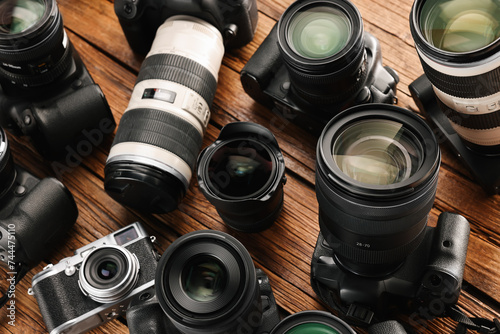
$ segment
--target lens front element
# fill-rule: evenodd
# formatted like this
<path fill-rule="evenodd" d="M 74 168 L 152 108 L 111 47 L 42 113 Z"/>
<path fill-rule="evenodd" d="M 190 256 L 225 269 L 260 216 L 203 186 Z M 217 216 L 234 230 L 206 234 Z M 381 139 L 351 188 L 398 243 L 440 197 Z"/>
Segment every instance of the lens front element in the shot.
<path fill-rule="evenodd" d="M 46 7 L 44 1 L 40 0 L 20 0 L 16 1 L 4 1 L 0 6 L 0 32 L 8 34 L 18 34 L 28 29 L 40 21 L 45 11 Z"/>
<path fill-rule="evenodd" d="M 208 256 L 201 256 L 193 259 L 187 264 L 182 275 L 182 285 L 185 292 L 192 299 L 199 302 L 208 302 L 217 298 L 223 291 L 227 283 L 227 273 L 224 265 L 216 258 Z"/>
<path fill-rule="evenodd" d="M 346 45 L 351 33 L 351 27 L 349 19 L 344 13 L 334 7 L 324 6 L 308 7 L 299 11 L 291 18 L 288 29 L 288 42 L 293 50 L 298 54 L 306 58 L 316 59 L 320 59 L 332 56 L 342 50 Z"/>

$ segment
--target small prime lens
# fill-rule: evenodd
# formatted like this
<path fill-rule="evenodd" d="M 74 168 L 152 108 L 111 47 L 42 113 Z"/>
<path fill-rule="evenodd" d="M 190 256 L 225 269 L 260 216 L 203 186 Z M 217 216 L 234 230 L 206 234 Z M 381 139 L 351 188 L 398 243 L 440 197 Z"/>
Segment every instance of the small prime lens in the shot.
<path fill-rule="evenodd" d="M 188 16 L 172 16 L 159 27 L 152 47 L 141 67 L 128 107 L 121 120 L 105 166 L 105 189 L 110 196 L 121 203 L 134 208 L 154 213 L 165 213 L 175 209 L 187 191 L 195 163 L 210 116 L 210 107 L 215 95 L 218 73 L 224 53 L 223 39 L 218 29 L 203 20 Z"/>
<path fill-rule="evenodd" d="M 79 276 L 80 287 L 84 293 L 89 295 L 90 298 L 100 303 L 109 303 L 117 301 L 121 299 L 130 292 L 135 285 L 138 279 L 139 263 L 135 255 L 123 247 L 112 245 L 104 245 L 93 250 L 87 255 L 82 263 Z"/>
<path fill-rule="evenodd" d="M 412 8 L 410 19 L 410 27 L 425 74 L 432 84 L 440 106 L 454 129 L 467 145 L 475 150 L 490 154 L 499 154 L 500 148 L 500 0 L 475 1 L 465 0 L 416 0 Z"/>
<path fill-rule="evenodd" d="M 423 239 L 428 215 L 432 207 L 436 190 L 440 160 L 439 147 L 432 131 L 422 119 L 409 111 L 398 107 L 381 104 L 371 104 L 351 108 L 334 117 L 325 128 L 318 142 L 317 155 L 316 192 L 319 205 L 319 220 L 322 233 L 328 243 L 335 251 L 336 260 L 344 268 L 361 276 L 378 277 L 387 275 L 396 270 Z"/>
<path fill-rule="evenodd" d="M 241 243 L 231 236 L 225 233 L 217 231 L 196 231 L 185 235 L 177 239 L 163 254 L 158 265 L 155 279 L 157 297 L 162 309 L 168 316 L 177 329 L 186 334 L 194 334 L 209 333 L 213 334 L 236 333 L 241 325 L 241 319 L 245 323 L 251 318 L 252 323 L 260 324 L 259 316 L 262 316 L 262 310 L 260 290 L 251 256 Z"/>
<path fill-rule="evenodd" d="M 356 332 L 345 322 L 329 313 L 321 311 L 302 311 L 286 318 L 273 329 L 270 334 L 355 334 Z"/>
<path fill-rule="evenodd" d="M 255 123 L 243 122 L 237 122 L 226 125 L 221 131 L 216 141 L 201 152 L 198 158 L 198 182 L 201 190 L 205 196 L 216 208 L 224 222 L 234 229 L 246 232 L 258 232 L 270 226 L 280 213 L 283 205 L 283 186 L 286 180 L 284 174 L 285 170 L 284 159 L 274 136 L 269 130 Z"/>
<path fill-rule="evenodd" d="M 337 103 L 353 97 L 365 82 L 366 72 L 362 63 L 366 62 L 362 20 L 357 8 L 350 1 L 338 0 L 321 1 L 317 0 L 295 1 L 283 14 L 278 23 L 278 47 L 288 70 L 292 87 L 299 97 L 314 105 Z"/>

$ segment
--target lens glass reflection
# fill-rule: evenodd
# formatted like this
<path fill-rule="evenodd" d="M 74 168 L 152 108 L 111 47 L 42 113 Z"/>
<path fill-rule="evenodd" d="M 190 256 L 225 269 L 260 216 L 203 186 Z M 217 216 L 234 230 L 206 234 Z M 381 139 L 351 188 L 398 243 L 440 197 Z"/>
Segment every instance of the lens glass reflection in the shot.
<path fill-rule="evenodd" d="M 210 182 L 213 188 L 218 192 L 221 197 L 247 197 L 258 192 L 266 186 L 270 180 L 273 172 L 273 160 L 269 151 L 261 144 L 253 141 L 245 140 L 237 140 L 228 143 L 220 147 L 211 157 L 208 168 Z"/>
<path fill-rule="evenodd" d="M 340 334 L 340 332 L 330 326 L 319 323 L 306 323 L 294 327 L 286 332 L 286 334 Z"/>
<path fill-rule="evenodd" d="M 119 269 L 118 265 L 113 261 L 108 260 L 104 261 L 100 264 L 99 265 L 97 269 L 97 273 L 100 278 L 104 280 L 108 280 L 113 278 L 114 277 L 115 277 L 119 270 Z"/>
<path fill-rule="evenodd" d="M 335 162 L 344 174 L 357 181 L 368 184 L 379 185 L 388 185 L 401 182 L 411 177 L 419 168 L 423 160 L 423 151 L 420 144 L 412 134 L 404 128 L 403 124 L 394 121 L 384 120 L 364 120 L 348 126 L 336 137 L 333 146 L 333 157 Z"/>
<path fill-rule="evenodd" d="M 500 38 L 500 0 L 431 0 L 425 2 L 421 10 L 420 17 L 420 28 L 426 40 L 434 46 L 442 50 L 456 53 L 471 52 L 482 48 L 492 43 L 496 40 Z"/>
<path fill-rule="evenodd" d="M 201 256 L 192 260 L 187 263 L 182 275 L 182 286 L 185 293 L 192 299 L 199 302 L 209 302 L 215 299 L 222 294 L 227 283 L 227 273 L 223 264 L 216 258 L 208 256 Z"/>
<path fill-rule="evenodd" d="M 0 33 L 15 34 L 23 32 L 34 25 L 39 22 L 45 12 L 46 6 L 44 0 L 20 0 L 4 1 L 0 4 Z"/>
<path fill-rule="evenodd" d="M 303 10 L 297 12 L 291 19 L 288 28 L 287 39 L 290 46 L 296 53 L 305 58 L 318 59 L 326 58 L 334 55 L 340 51 L 346 46 L 351 34 L 351 25 L 347 16 L 341 11 L 335 8 L 326 6 L 317 6 L 315 7 L 308 7 Z"/>

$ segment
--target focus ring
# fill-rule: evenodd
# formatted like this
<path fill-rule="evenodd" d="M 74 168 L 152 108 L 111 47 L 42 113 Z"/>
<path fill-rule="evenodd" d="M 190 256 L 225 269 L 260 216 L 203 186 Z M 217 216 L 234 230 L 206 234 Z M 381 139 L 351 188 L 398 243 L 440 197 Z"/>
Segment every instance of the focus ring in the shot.
<path fill-rule="evenodd" d="M 473 76 L 461 77 L 451 76 L 440 72 L 431 67 L 422 58 L 421 60 L 422 66 L 428 78 L 435 87 L 449 95 L 462 98 L 477 98 L 489 96 L 499 92 L 500 90 L 500 67 L 485 73 Z"/>
<path fill-rule="evenodd" d="M 202 143 L 202 136 L 196 128 L 190 123 L 182 118 L 168 112 L 152 109 L 143 108 L 141 109 L 133 109 L 126 112 L 121 120 L 112 146 L 124 142 L 136 142 L 148 144 L 164 149 L 175 154 L 193 168 Z"/>
<path fill-rule="evenodd" d="M 494 112 L 483 114 L 476 115 L 460 113 L 453 109 L 449 107 L 438 99 L 436 99 L 441 109 L 450 121 L 460 126 L 471 129 L 476 130 L 486 130 L 495 128 L 500 126 L 500 109 Z"/>
<path fill-rule="evenodd" d="M 156 54 L 146 58 L 141 67 L 136 83 L 146 80 L 155 79 L 169 81 L 183 85 L 191 89 L 203 97 L 210 107 L 214 98 L 217 85 L 216 78 L 212 75 L 210 71 L 197 62 L 182 56 L 171 54 Z"/>

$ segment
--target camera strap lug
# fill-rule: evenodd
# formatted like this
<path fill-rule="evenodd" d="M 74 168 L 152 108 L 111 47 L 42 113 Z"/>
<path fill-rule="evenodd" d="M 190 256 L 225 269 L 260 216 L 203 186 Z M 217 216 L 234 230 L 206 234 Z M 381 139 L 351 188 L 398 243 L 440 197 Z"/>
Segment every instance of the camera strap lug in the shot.
<path fill-rule="evenodd" d="M 463 334 L 467 333 L 467 329 L 472 330 L 482 334 L 500 334 L 500 320 L 496 318 L 492 320 L 490 320 L 483 318 L 470 318 L 464 313 L 455 305 L 448 308 L 446 313 L 450 318 L 458 323 L 455 333 L 458 334 Z"/>
<path fill-rule="evenodd" d="M 374 312 L 367 308 L 361 305 L 357 304 L 350 304 L 346 314 L 347 320 L 353 320 L 357 322 L 361 322 L 364 324 L 369 325 L 372 321 L 374 314 Z"/>

